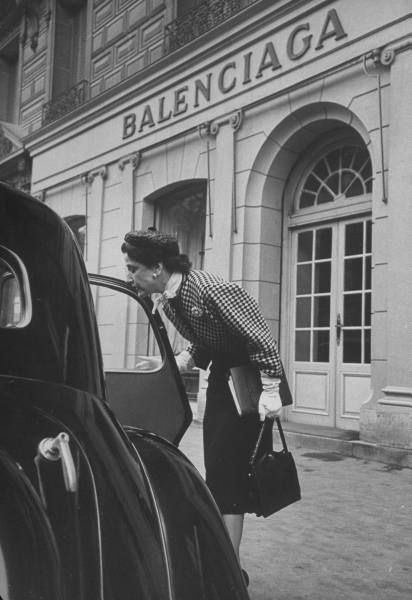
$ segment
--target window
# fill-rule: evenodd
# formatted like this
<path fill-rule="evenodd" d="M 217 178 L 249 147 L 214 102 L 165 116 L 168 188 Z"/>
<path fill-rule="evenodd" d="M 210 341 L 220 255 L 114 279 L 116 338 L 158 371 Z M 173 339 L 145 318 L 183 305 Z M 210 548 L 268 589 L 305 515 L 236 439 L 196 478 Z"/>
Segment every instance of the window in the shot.
<path fill-rule="evenodd" d="M 86 219 L 85 215 L 71 215 L 63 218 L 69 226 L 73 233 L 76 239 L 83 256 L 84 256 L 85 252 L 86 234 Z"/>
<path fill-rule="evenodd" d="M 52 97 L 56 98 L 80 82 L 86 76 L 85 67 L 86 63 L 85 58 L 86 36 L 87 2 L 74 1 L 72 2 L 59 0 L 56 4 L 55 29 L 54 60 L 52 88 Z"/>
<path fill-rule="evenodd" d="M 295 342 L 295 361 L 329 362 L 330 330 L 332 259 L 332 228 L 327 227 L 305 231 L 298 234 L 296 271 Z"/>
<path fill-rule="evenodd" d="M 137 372 L 158 370 L 162 365 L 164 360 L 159 345 L 148 317 L 143 307 L 135 300 L 124 293 L 99 285 L 93 286 L 97 319 L 104 366 L 105 370 L 124 369 Z"/>
<path fill-rule="evenodd" d="M 155 217 L 155 225 L 158 230 L 173 235 L 178 239 L 181 253 L 188 255 L 194 269 L 202 269 L 204 260 L 206 205 L 206 185 L 203 181 L 188 186 L 184 186 L 171 193 L 167 193 L 156 202 Z M 172 348 L 176 355 L 186 347 L 187 343 L 168 320 L 164 319 Z"/>
<path fill-rule="evenodd" d="M 206 200 L 206 188 L 202 181 L 201 183 L 191 186 L 187 186 L 175 191 L 174 193 L 166 194 L 157 201 L 155 213 L 155 225 L 158 230 L 173 235 L 178 239 L 181 252 L 187 254 L 192 263 L 193 268 L 201 269 L 203 267 L 205 234 Z"/>
<path fill-rule="evenodd" d="M 371 268 L 372 250 L 371 246 L 372 230 L 371 220 L 348 223 L 345 228 L 343 275 L 343 321 L 344 325 L 343 336 L 343 363 L 362 363 L 367 364 L 371 362 Z"/>
<path fill-rule="evenodd" d="M 20 291 L 18 282 L 13 273 L 4 262 L 0 260 L 1 295 L 0 314 L 0 327 L 4 328 L 17 326 L 21 319 L 22 312 Z"/>
<path fill-rule="evenodd" d="M 0 79 L 2 83 L 0 86 L 0 120 L 15 123 L 18 121 L 18 62 L 19 50 L 18 37 L 16 37 L 6 46 L 0 50 Z"/>
<path fill-rule="evenodd" d="M 313 207 L 332 202 L 338 199 L 347 199 L 371 193 L 372 187 L 372 167 L 370 157 L 366 147 L 355 145 L 345 145 L 329 152 L 316 162 L 305 179 L 299 196 L 298 207 L 301 209 Z"/>
<path fill-rule="evenodd" d="M 296 260 L 295 341 L 295 360 L 303 362 L 321 362 L 326 363 L 330 361 L 331 327 L 335 326 L 337 346 L 343 343 L 343 363 L 355 363 L 369 364 L 371 360 L 371 292 L 372 224 L 370 219 L 362 219 L 325 227 L 319 227 L 297 232 Z M 343 236 L 343 242 L 337 243 Z"/>
<path fill-rule="evenodd" d="M 13 253 L 0 246 L 0 328 L 20 328 L 26 326 L 31 318 L 31 303 L 27 275 L 23 265 L 18 257 Z"/>

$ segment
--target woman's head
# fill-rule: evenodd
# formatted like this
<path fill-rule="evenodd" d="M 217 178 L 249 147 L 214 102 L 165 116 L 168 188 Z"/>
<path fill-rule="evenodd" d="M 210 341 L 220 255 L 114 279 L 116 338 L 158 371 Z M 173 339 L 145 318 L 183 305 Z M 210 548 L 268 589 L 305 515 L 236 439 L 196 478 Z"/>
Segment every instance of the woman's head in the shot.
<path fill-rule="evenodd" d="M 178 242 L 173 236 L 152 230 L 146 231 L 131 231 L 126 234 L 121 249 L 124 255 L 129 277 L 136 287 L 148 293 L 162 292 L 170 276 L 174 272 L 186 273 L 191 265 L 187 256 L 180 253 Z"/>

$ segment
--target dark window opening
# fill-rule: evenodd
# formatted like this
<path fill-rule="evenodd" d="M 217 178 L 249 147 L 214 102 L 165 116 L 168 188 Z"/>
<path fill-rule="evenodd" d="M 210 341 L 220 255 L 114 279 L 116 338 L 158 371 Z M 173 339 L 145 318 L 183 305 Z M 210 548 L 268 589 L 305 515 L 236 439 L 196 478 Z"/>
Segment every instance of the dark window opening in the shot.
<path fill-rule="evenodd" d="M 2 83 L 0 86 L 0 120 L 13 123 L 17 123 L 18 119 L 18 65 L 19 49 L 18 38 L 16 37 L 6 46 L 0 50 L 0 79 Z"/>
<path fill-rule="evenodd" d="M 84 256 L 85 252 L 86 234 L 86 217 L 83 215 L 72 215 L 64 218 L 64 219 L 69 226 L 73 233 L 76 239 L 83 256 Z"/>
<path fill-rule="evenodd" d="M 86 77 L 85 46 L 86 48 L 86 10 L 87 4 L 79 7 L 70 8 L 69 3 L 64 3 L 60 2 L 56 4 L 54 60 L 52 87 L 52 97 L 56 98 L 77 84 Z"/>

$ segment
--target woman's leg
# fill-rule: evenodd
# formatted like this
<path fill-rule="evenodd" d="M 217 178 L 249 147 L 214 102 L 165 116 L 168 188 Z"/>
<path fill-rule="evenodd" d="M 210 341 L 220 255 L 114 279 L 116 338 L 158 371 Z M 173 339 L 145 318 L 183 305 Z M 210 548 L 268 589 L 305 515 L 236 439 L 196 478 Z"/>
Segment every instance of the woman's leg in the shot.
<path fill-rule="evenodd" d="M 224 514 L 223 517 L 228 532 L 237 557 L 240 564 L 240 545 L 242 537 L 243 531 L 244 518 L 244 514 Z"/>

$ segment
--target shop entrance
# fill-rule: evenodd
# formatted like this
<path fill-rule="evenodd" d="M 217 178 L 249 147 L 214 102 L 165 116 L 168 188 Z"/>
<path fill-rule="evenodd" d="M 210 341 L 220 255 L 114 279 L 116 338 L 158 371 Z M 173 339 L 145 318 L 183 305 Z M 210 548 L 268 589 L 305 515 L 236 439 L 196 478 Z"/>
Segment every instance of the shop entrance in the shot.
<path fill-rule="evenodd" d="M 294 192 L 294 209 L 288 218 L 289 238 L 289 283 L 288 305 L 289 371 L 293 384 L 295 401 L 290 411 L 290 419 L 296 422 L 335 427 L 342 429 L 359 429 L 360 405 L 368 399 L 370 392 L 371 332 L 371 292 L 372 223 L 370 215 L 371 187 L 372 183 L 370 158 L 366 148 L 358 143 L 344 143 L 338 146 L 335 142 L 334 148 L 319 153 L 306 168 Z"/>
<path fill-rule="evenodd" d="M 305 423 L 309 414 L 311 423 L 349 429 L 357 428 L 361 402 L 367 399 L 370 385 L 371 291 L 371 220 L 364 218 L 302 229 L 293 233 L 294 276 L 293 281 L 294 331 L 292 349 L 296 404 L 294 408 L 296 414 L 305 413 Z"/>

